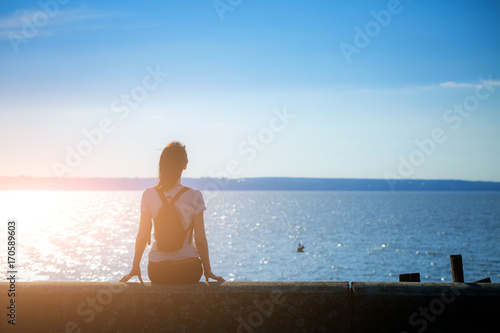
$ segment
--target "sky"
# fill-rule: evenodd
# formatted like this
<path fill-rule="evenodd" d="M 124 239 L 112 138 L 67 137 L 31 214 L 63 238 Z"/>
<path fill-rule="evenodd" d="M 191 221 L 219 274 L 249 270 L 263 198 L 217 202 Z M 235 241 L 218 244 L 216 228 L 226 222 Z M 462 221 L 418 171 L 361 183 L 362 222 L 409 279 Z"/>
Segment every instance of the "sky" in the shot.
<path fill-rule="evenodd" d="M 441 1 L 419 0 L 383 1 L 213 0 L 156 1 L 0 0 L 0 176 L 87 177 L 156 177 L 159 154 L 174 139 L 186 144 L 189 160 L 186 177 L 294 177 L 406 179 L 447 179 L 500 181 L 500 1 Z"/>

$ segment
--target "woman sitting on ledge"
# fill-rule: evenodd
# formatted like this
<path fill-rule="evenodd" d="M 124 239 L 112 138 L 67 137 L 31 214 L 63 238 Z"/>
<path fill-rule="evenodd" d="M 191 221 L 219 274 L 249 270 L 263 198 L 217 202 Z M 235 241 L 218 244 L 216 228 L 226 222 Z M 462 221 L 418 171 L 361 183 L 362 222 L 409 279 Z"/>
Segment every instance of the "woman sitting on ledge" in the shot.
<path fill-rule="evenodd" d="M 185 146 L 178 142 L 172 142 L 162 152 L 159 163 L 159 181 L 154 187 L 146 189 L 143 193 L 141 203 L 141 213 L 139 229 L 136 240 L 133 266 L 129 274 L 123 277 L 119 282 L 126 282 L 131 278 L 137 275 L 142 283 L 140 265 L 141 259 L 146 246 L 150 241 L 153 218 L 154 222 L 154 240 L 149 253 L 148 275 L 151 282 L 162 284 L 186 284 L 199 282 L 203 272 L 207 281 L 211 278 L 223 283 L 223 278 L 212 273 L 210 263 L 208 245 L 205 232 L 203 212 L 206 209 L 202 194 L 199 190 L 191 189 L 181 185 L 181 173 L 186 169 L 188 161 Z"/>

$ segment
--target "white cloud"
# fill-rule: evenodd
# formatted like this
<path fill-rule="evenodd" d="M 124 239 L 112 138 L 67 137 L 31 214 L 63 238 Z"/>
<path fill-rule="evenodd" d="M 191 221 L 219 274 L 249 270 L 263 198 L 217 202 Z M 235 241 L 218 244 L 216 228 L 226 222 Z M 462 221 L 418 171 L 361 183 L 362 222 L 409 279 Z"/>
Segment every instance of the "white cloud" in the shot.
<path fill-rule="evenodd" d="M 489 80 L 484 80 L 484 82 L 478 83 L 470 83 L 458 82 L 450 81 L 444 82 L 439 84 L 440 87 L 451 88 L 476 88 L 481 87 L 485 84 L 492 86 L 499 86 L 500 84 L 500 80 L 495 80 L 487 79 Z"/>
<path fill-rule="evenodd" d="M 25 10 L 19 10 L 14 12 L 8 16 L 0 17 L 0 39 L 8 39 L 8 35 L 23 35 L 23 30 L 31 31 L 32 27 L 36 27 L 37 33 L 32 37 L 42 37 L 54 34 L 54 26 L 66 26 L 71 24 L 84 23 L 101 19 L 118 18 L 128 16 L 127 14 L 107 11 L 102 11 L 92 10 L 85 7 L 79 8 L 67 9 L 63 7 L 46 11 L 42 8 Z M 43 30 L 48 30 L 50 26 L 51 31 L 40 32 Z M 84 28 L 88 26 L 81 26 L 78 28 Z M 91 26 L 95 28 L 95 24 Z"/>
<path fill-rule="evenodd" d="M 473 88 L 477 86 L 476 84 L 466 83 L 459 83 L 452 81 L 448 81 L 439 84 L 440 87 L 459 88 Z"/>

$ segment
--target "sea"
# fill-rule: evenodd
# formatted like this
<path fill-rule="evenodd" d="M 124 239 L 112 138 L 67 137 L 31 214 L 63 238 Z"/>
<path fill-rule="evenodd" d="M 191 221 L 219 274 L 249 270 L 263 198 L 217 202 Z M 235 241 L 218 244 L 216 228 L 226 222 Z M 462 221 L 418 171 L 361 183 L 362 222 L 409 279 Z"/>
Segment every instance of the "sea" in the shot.
<path fill-rule="evenodd" d="M 205 191 L 205 224 L 213 272 L 230 281 L 398 281 L 401 273 L 419 273 L 423 282 L 452 282 L 449 255 L 462 254 L 465 282 L 471 282 L 488 277 L 494 282 L 500 282 L 500 192 L 416 192 L 292 191 Z M 16 270 L 17 281 L 117 281 L 131 270 L 135 240 L 139 224 L 141 191 L 0 191 L 0 242 L 2 269 L 0 275 L 7 277 L 9 270 Z M 142 278 L 147 281 L 147 246 L 141 262 Z M 15 252 L 10 256 L 7 249 L 9 233 L 14 236 Z M 298 243 L 304 246 L 303 252 L 297 252 Z M 14 263 L 9 269 L 7 260 Z"/>

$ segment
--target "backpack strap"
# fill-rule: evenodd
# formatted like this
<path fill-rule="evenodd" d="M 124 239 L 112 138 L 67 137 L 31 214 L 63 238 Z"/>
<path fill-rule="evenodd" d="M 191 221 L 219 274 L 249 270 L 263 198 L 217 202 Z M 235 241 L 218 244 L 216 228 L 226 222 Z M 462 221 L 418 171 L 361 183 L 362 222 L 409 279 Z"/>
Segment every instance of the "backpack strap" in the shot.
<path fill-rule="evenodd" d="M 194 228 L 194 224 L 192 221 L 191 225 L 188 230 L 189 230 L 188 233 L 188 244 L 191 244 L 192 240 L 193 236 L 192 238 Z"/>
<path fill-rule="evenodd" d="M 190 189 L 189 187 L 183 187 L 182 189 L 178 191 L 176 195 L 174 196 L 170 202 L 170 204 L 174 204 L 180 197 L 183 193 Z M 191 223 L 191 225 L 188 229 L 188 241 L 189 245 L 191 243 L 193 228 L 193 223 Z"/>
<path fill-rule="evenodd" d="M 156 186 L 155 189 L 156 191 L 163 203 L 163 205 L 167 205 L 166 197 L 165 197 L 164 193 L 160 191 Z"/>
<path fill-rule="evenodd" d="M 176 195 L 174 196 L 170 202 L 170 204 L 174 204 L 180 197 L 180 196 L 188 190 L 191 188 L 188 187 L 183 187 L 182 189 L 178 191 Z"/>
<path fill-rule="evenodd" d="M 157 192 L 161 199 L 163 203 L 163 205 L 167 205 L 169 203 L 173 204 L 174 203 L 175 203 L 180 196 L 185 192 L 191 188 L 187 187 L 184 187 L 180 190 L 177 193 L 172 199 L 170 202 L 167 202 L 164 193 L 160 191 L 156 186 L 155 188 L 156 192 Z"/>

